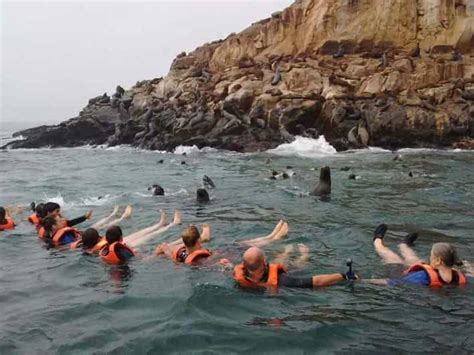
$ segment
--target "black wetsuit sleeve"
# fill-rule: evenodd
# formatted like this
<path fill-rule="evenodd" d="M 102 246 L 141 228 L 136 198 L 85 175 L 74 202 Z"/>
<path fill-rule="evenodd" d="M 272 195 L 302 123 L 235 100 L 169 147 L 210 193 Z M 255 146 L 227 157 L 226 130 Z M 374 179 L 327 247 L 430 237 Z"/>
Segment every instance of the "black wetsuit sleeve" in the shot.
<path fill-rule="evenodd" d="M 72 227 L 83 222 L 87 220 L 88 219 L 84 216 L 82 216 L 71 220 L 67 220 L 67 225 L 68 227 Z"/>
<path fill-rule="evenodd" d="M 280 273 L 282 274 L 279 274 L 279 286 L 287 287 L 302 288 L 313 288 L 313 284 L 312 277 L 308 277 L 304 278 L 288 276 L 288 275 L 284 273 Z"/>

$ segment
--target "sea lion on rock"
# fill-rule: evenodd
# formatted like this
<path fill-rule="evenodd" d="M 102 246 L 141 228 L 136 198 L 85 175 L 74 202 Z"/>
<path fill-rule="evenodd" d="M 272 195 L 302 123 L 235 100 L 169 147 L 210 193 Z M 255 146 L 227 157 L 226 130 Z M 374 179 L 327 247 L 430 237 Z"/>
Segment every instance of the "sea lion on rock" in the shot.
<path fill-rule="evenodd" d="M 322 196 L 327 195 L 331 193 L 331 178 L 330 169 L 328 166 L 321 168 L 319 182 L 315 189 L 313 189 L 310 193 L 311 196 Z"/>
<path fill-rule="evenodd" d="M 271 83 L 272 87 L 273 86 L 277 85 L 280 82 L 281 78 L 281 73 L 279 67 L 277 67 Z"/>
<path fill-rule="evenodd" d="M 196 201 L 199 203 L 206 203 L 210 201 L 210 198 L 208 193 L 207 190 L 206 190 L 202 188 L 198 188 L 196 194 Z"/>
<path fill-rule="evenodd" d="M 215 184 L 214 183 L 210 177 L 206 175 L 204 175 L 202 179 L 203 181 L 204 186 L 211 189 L 215 188 Z"/>

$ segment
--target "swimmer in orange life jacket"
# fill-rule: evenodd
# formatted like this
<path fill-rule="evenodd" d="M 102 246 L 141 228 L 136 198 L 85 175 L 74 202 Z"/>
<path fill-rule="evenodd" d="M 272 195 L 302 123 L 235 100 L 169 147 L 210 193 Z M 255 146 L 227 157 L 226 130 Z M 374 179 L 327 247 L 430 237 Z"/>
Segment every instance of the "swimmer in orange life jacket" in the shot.
<path fill-rule="evenodd" d="M 72 227 L 87 220 L 91 218 L 92 214 L 92 211 L 85 212 L 85 215 L 71 220 L 68 220 L 62 217 L 60 208 L 59 204 L 52 202 L 48 202 L 43 205 L 42 212 L 40 220 L 40 223 L 36 226 L 38 235 L 41 240 L 45 236 L 45 231 L 43 227 L 42 219 L 50 216 L 55 217 L 57 216 L 60 217 L 64 227 Z"/>
<path fill-rule="evenodd" d="M 463 262 L 459 258 L 455 249 L 450 243 L 435 243 L 431 248 L 430 263 L 423 263 L 411 248 L 417 238 L 417 233 L 408 234 L 405 238 L 403 242 L 399 244 L 400 256 L 385 246 L 383 240 L 388 227 L 384 224 L 380 224 L 375 230 L 373 242 L 376 251 L 380 256 L 385 264 L 400 264 L 408 268 L 399 279 L 367 279 L 362 281 L 370 283 L 392 285 L 403 283 L 411 283 L 426 286 L 435 287 L 439 287 L 447 285 L 462 285 L 466 284 L 468 278 L 460 271 L 452 267 L 454 266 L 462 266 Z M 468 273 L 472 276 L 472 270 L 468 269 Z"/>
<path fill-rule="evenodd" d="M 161 209 L 161 217 L 158 223 L 124 237 L 121 228 L 117 226 L 112 226 L 107 229 L 105 236 L 107 243 L 100 251 L 99 254 L 102 260 L 110 264 L 116 265 L 125 263 L 134 256 L 136 255 L 135 248 L 137 248 L 148 241 L 165 232 L 172 227 L 181 224 L 181 214 L 179 211 L 175 211 L 174 219 L 172 223 L 167 224 L 166 219 L 166 214 Z"/>
<path fill-rule="evenodd" d="M 11 216 L 9 209 L 3 208 L 5 207 L 0 207 L 0 231 L 11 230 L 15 228 L 15 224 Z"/>
<path fill-rule="evenodd" d="M 37 206 L 33 201 L 31 204 L 31 210 L 34 212 L 27 218 L 28 222 L 29 222 L 35 226 L 38 226 L 40 223 L 40 218 L 45 217 L 43 210 L 44 204 L 42 203 L 37 204 Z"/>
<path fill-rule="evenodd" d="M 81 239 L 80 233 L 74 228 L 65 226 L 64 219 L 59 216 L 51 215 L 42 219 L 42 225 L 44 232 L 43 240 L 51 246 L 56 247 L 68 245 L 77 241 Z"/>
<path fill-rule="evenodd" d="M 198 263 L 208 258 L 212 255 L 212 252 L 202 247 L 201 244 L 210 240 L 210 228 L 208 224 L 203 224 L 201 234 L 195 225 L 189 225 L 182 233 L 180 239 L 170 244 L 164 243 L 158 246 L 155 251 L 155 255 L 165 254 L 174 261 L 180 263 L 185 263 L 186 265 L 190 265 Z"/>
<path fill-rule="evenodd" d="M 345 280 L 355 280 L 359 278 L 351 271 L 344 273 L 322 274 L 304 278 L 289 276 L 287 268 L 283 265 L 279 263 L 268 263 L 262 250 L 257 247 L 250 247 L 243 255 L 243 262 L 234 267 L 234 279 L 242 288 L 272 288 L 283 287 L 312 288 L 330 286 Z"/>

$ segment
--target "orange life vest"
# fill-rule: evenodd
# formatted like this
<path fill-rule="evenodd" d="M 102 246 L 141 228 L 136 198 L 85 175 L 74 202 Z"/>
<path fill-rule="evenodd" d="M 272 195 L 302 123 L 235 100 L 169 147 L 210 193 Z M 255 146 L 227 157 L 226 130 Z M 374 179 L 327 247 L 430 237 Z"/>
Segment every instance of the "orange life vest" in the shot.
<path fill-rule="evenodd" d="M 39 225 L 37 225 L 37 228 L 38 238 L 42 240 L 46 237 L 45 236 L 46 232 L 43 226 Z"/>
<path fill-rule="evenodd" d="M 76 240 L 76 241 L 80 240 L 80 234 L 76 229 L 69 227 L 63 227 L 55 232 L 52 239 L 52 245 L 57 246 L 61 245 L 61 239 L 66 233 L 73 234 Z"/>
<path fill-rule="evenodd" d="M 443 286 L 443 282 L 435 269 L 428 264 L 424 264 L 420 263 L 421 264 L 416 264 L 412 265 L 409 269 L 404 272 L 406 274 L 419 271 L 425 271 L 427 274 L 430 282 L 428 287 L 433 287 L 438 288 Z M 458 271 L 453 269 L 453 270 L 458 276 L 458 285 L 462 286 L 466 284 L 466 278 L 462 273 Z"/>
<path fill-rule="evenodd" d="M 245 268 L 243 264 L 244 263 L 234 266 L 234 280 L 238 282 L 241 287 L 250 288 L 274 288 L 278 286 L 278 276 L 280 272 L 287 273 L 286 269 L 283 265 L 279 264 L 269 264 L 268 269 L 268 276 L 267 281 L 263 282 L 255 282 L 248 280 L 245 274 Z"/>
<path fill-rule="evenodd" d="M 40 222 L 39 218 L 36 213 L 32 213 L 28 218 L 28 220 L 31 224 L 36 225 L 38 225 Z"/>
<path fill-rule="evenodd" d="M 15 225 L 14 221 L 10 218 L 5 218 L 6 222 L 5 224 L 0 224 L 0 231 L 9 230 L 10 230 L 14 229 Z"/>
<path fill-rule="evenodd" d="M 135 252 L 130 248 L 124 244 L 120 242 L 115 242 L 111 244 L 112 245 L 107 244 L 99 251 L 99 255 L 103 261 L 109 264 L 115 265 L 119 265 L 125 262 L 121 260 L 117 254 L 115 249 L 119 245 L 124 248 L 128 250 L 133 256 L 135 256 Z"/>
<path fill-rule="evenodd" d="M 194 251 L 188 255 L 187 256 L 184 261 L 185 264 L 190 265 L 192 264 L 201 258 L 206 258 L 212 255 L 212 254 L 209 250 L 204 248 L 201 248 Z M 173 252 L 172 257 L 174 261 L 179 262 L 180 262 L 179 257 L 180 252 L 184 249 L 187 249 L 184 247 L 177 247 Z"/>

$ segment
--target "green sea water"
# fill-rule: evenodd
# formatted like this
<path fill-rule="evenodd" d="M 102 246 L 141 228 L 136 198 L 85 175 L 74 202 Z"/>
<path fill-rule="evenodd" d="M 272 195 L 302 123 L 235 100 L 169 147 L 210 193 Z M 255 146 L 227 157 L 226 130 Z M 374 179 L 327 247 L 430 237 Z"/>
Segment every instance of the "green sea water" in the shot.
<path fill-rule="evenodd" d="M 175 209 L 183 211 L 183 225 L 209 223 L 212 229 L 212 239 L 208 247 L 237 263 L 244 249 L 238 242 L 248 238 L 268 234 L 279 219 L 286 219 L 291 227 L 288 238 L 264 248 L 269 260 L 289 244 L 305 243 L 311 250 L 311 260 L 303 270 L 293 270 L 297 276 L 345 270 L 345 258 L 353 258 L 356 271 L 363 277 L 396 277 L 391 269 L 383 266 L 371 243 L 373 230 L 378 223 L 385 222 L 389 227 L 386 244 L 396 250 L 404 232 L 419 231 L 415 252 L 427 259 L 432 243 L 442 241 L 453 243 L 464 258 L 474 261 L 474 153 L 459 151 L 402 150 L 403 161 L 394 162 L 392 153 L 379 150 L 335 153 L 322 141 L 299 140 L 274 152 L 247 154 L 182 148 L 175 154 L 143 151 L 125 147 L 0 151 L 0 205 L 27 205 L 32 201 L 52 200 L 60 203 L 64 215 L 72 219 L 93 208 L 95 220 L 109 213 L 113 206 L 131 204 L 134 209 L 132 218 L 121 224 L 126 234 L 157 222 L 159 209 L 165 209 L 170 217 Z M 277 293 L 248 292 L 236 287 L 229 274 L 213 266 L 192 268 L 176 265 L 163 258 L 146 258 L 161 241 L 177 239 L 181 227 L 173 229 L 145 245 L 140 255 L 126 267 L 110 267 L 99 260 L 76 251 L 47 250 L 38 239 L 32 226 L 22 220 L 14 231 L 0 233 L 0 353 L 189 353 L 198 354 L 249 353 L 398 353 L 402 352 L 473 353 L 474 311 L 472 286 L 435 290 L 404 285 L 388 287 L 360 284 L 344 284 L 317 290 L 280 289 Z M 307 196 L 318 180 L 319 168 L 327 165 L 332 168 L 332 194 L 328 200 Z M 195 203 L 195 193 L 205 173 L 216 183 L 209 205 Z M 295 173 L 289 180 L 268 180 L 272 169 Z M 166 195 L 153 197 L 146 188 L 155 182 L 164 187 Z M 357 180 L 348 180 L 349 174 L 357 174 Z"/>

